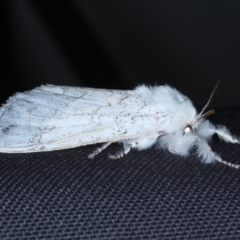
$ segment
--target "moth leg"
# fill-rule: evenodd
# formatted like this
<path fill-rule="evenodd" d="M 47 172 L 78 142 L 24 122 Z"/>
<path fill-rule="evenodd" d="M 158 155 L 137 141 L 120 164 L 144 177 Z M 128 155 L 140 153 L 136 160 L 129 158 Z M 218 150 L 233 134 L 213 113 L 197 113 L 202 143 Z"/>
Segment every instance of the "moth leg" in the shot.
<path fill-rule="evenodd" d="M 112 144 L 111 140 L 110 142 L 108 142 L 97 148 L 91 153 L 88 155 L 88 158 L 92 159 L 97 155 L 103 151 L 105 149 L 111 144 Z"/>
<path fill-rule="evenodd" d="M 121 150 L 112 155 L 110 153 L 109 158 L 114 160 L 120 158 L 124 156 L 128 153 L 129 153 L 132 148 L 132 146 L 130 145 L 126 145 L 128 146 L 123 146 L 125 147 Z"/>
<path fill-rule="evenodd" d="M 206 142 L 199 138 L 198 140 L 200 141 L 202 145 L 204 145 L 208 153 L 212 154 L 212 155 L 216 161 L 217 160 L 219 162 L 231 167 L 238 169 L 240 168 L 240 165 L 236 164 L 233 164 L 229 162 L 225 161 L 217 154 L 213 152 L 213 151 L 207 143 L 206 145 Z"/>
<path fill-rule="evenodd" d="M 229 162 L 222 160 L 220 156 L 215 154 L 215 159 L 219 162 L 234 168 L 239 169 L 240 167 L 240 165 L 236 164 L 233 164 Z"/>
<path fill-rule="evenodd" d="M 138 142 L 133 142 L 125 144 L 124 145 L 123 149 L 119 151 L 112 155 L 110 153 L 109 158 L 114 160 L 117 159 L 118 159 L 124 156 L 130 152 L 132 148 L 136 147 L 138 144 Z"/>
<path fill-rule="evenodd" d="M 214 133 L 216 133 L 220 139 L 221 139 L 227 142 L 234 143 L 240 143 L 239 140 L 239 139 L 232 135 L 230 133 L 224 126 L 222 126 L 219 128 L 214 130 Z"/>

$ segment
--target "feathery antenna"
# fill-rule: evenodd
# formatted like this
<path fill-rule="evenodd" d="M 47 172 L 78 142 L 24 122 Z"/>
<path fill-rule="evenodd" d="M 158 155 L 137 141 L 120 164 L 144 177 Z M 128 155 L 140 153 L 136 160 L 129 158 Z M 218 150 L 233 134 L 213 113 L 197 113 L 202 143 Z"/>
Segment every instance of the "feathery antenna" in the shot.
<path fill-rule="evenodd" d="M 202 115 L 205 110 L 210 104 L 212 100 L 213 96 L 217 89 L 219 85 L 219 79 L 209 99 L 207 103 L 202 110 L 199 115 L 202 116 Z"/>

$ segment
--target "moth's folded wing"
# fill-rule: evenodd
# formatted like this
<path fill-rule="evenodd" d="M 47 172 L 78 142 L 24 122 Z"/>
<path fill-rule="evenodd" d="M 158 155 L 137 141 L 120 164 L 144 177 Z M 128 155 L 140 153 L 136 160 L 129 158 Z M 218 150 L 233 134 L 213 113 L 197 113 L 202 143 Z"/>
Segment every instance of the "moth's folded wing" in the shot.
<path fill-rule="evenodd" d="M 104 90 L 65 87 L 65 91 L 59 92 L 63 88 L 51 86 L 51 91 L 47 91 L 42 87 L 23 93 L 19 93 L 12 97 L 8 101 L 0 110 L 0 152 L 26 152 L 49 151 L 76 147 L 91 144 L 110 141 L 118 141 L 124 139 L 139 137 L 157 130 L 162 118 L 155 118 L 145 105 L 141 99 L 136 99 L 132 91 Z M 74 90 L 78 94 L 73 94 Z M 65 94 L 70 91 L 71 94 Z"/>

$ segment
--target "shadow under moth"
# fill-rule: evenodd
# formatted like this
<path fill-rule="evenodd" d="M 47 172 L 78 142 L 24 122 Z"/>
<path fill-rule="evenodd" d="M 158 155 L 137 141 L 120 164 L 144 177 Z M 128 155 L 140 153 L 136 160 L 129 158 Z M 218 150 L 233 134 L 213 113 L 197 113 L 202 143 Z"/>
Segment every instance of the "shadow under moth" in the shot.
<path fill-rule="evenodd" d="M 169 86 L 149 86 L 141 85 L 132 90 L 114 90 L 72 87 L 48 85 L 44 85 L 23 93 L 17 93 L 6 102 L 0 109 L 0 152 L 15 153 L 37 152 L 58 150 L 98 143 L 104 143 L 87 157 L 93 158 L 113 142 L 123 143 L 123 149 L 108 157 L 112 159 L 121 158 L 132 149 L 144 150 L 156 144 L 162 148 L 167 149 L 172 153 L 186 157 L 194 146 L 197 154 L 205 163 L 211 163 L 217 161 L 238 169 L 240 166 L 223 160 L 220 156 L 212 151 L 208 143 L 212 136 L 216 134 L 224 141 L 232 143 L 240 143 L 239 139 L 229 133 L 227 127 L 220 125 L 214 125 L 205 118 L 214 112 L 214 110 L 206 111 L 217 85 L 208 102 L 201 112 L 197 113 L 190 99 L 175 89 Z"/>

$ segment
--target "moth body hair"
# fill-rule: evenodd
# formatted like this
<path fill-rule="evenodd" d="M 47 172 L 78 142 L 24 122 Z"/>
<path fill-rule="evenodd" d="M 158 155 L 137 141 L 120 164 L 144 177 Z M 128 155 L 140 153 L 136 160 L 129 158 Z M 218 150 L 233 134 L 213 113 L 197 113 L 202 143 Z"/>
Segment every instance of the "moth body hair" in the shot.
<path fill-rule="evenodd" d="M 226 142 L 233 143 L 239 143 L 239 139 L 230 133 L 224 125 L 214 125 L 205 118 L 209 115 L 213 114 L 215 110 L 205 111 L 212 99 L 213 92 L 207 104 L 201 112 L 197 112 L 190 99 L 174 88 L 167 85 L 163 86 L 151 86 L 141 85 L 132 90 L 114 90 L 57 86 L 53 85 L 44 85 L 23 93 L 17 93 L 9 99 L 0 109 L 0 132 L 1 136 L 0 147 L 0 152 L 13 153 L 40 152 L 64 149 L 98 143 L 105 143 L 87 156 L 92 159 L 114 142 L 122 143 L 124 149 L 108 157 L 112 159 L 120 158 L 129 153 L 132 149 L 143 150 L 156 145 L 180 156 L 188 156 L 192 148 L 196 149 L 197 156 L 205 163 L 212 163 L 217 161 L 235 168 L 240 166 L 225 161 L 209 147 L 209 142 L 214 134 Z"/>

